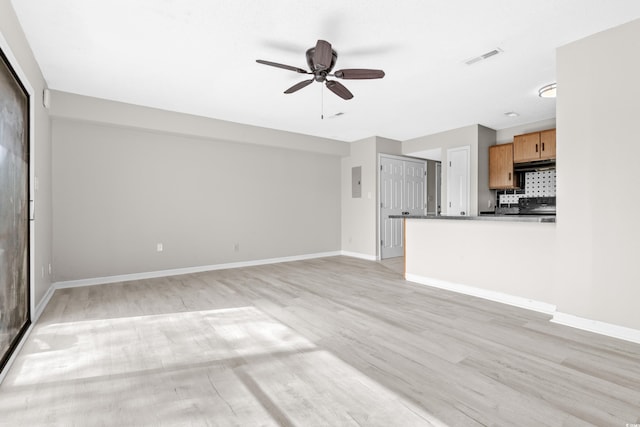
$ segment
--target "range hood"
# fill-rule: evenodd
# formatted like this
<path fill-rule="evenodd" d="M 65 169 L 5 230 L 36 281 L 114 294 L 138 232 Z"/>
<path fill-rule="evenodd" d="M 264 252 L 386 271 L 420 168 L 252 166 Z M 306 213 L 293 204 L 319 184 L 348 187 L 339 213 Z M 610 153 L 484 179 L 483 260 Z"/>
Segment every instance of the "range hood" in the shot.
<path fill-rule="evenodd" d="M 552 170 L 556 169 L 556 163 L 555 158 L 551 160 L 542 160 L 530 162 L 522 163 L 514 163 L 514 172 L 526 172 L 539 171 Z"/>

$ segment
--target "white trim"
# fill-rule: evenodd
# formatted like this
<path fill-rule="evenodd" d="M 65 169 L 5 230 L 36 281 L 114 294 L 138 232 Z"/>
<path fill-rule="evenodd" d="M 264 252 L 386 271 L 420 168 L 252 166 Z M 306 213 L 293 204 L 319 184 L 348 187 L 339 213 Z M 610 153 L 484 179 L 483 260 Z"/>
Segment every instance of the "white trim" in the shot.
<path fill-rule="evenodd" d="M 359 253 L 346 251 L 342 250 L 340 253 L 341 255 L 371 261 L 378 261 L 379 257 L 378 256 Z"/>
<path fill-rule="evenodd" d="M 34 312 L 32 312 L 32 324 L 36 322 L 40 317 L 44 311 L 52 297 L 56 289 L 57 289 L 53 283 L 47 291 L 36 308 Z"/>
<path fill-rule="evenodd" d="M 11 356 L 7 361 L 1 373 L 0 371 L 0 383 L 1 385 L 10 370 L 15 360 L 18 356 L 22 348 L 26 342 L 41 315 L 51 299 L 56 289 L 52 284 L 48 289 L 41 301 L 35 309 L 31 311 L 31 322 L 29 326 L 15 348 Z"/>
<path fill-rule="evenodd" d="M 539 312 L 551 315 L 555 313 L 556 306 L 551 304 L 512 295 L 500 292 L 487 290 L 473 286 L 454 283 L 438 279 L 429 278 L 411 274 L 405 274 L 405 280 L 412 282 L 438 288 L 485 299 L 514 306 Z"/>
<path fill-rule="evenodd" d="M 560 312 L 555 312 L 553 318 L 549 321 L 559 324 L 603 335 L 636 343 L 640 343 L 640 330 L 630 328 L 613 324 L 584 318 Z"/>
<path fill-rule="evenodd" d="M 630 328 L 622 326 L 594 320 L 584 318 L 556 311 L 555 305 L 499 292 L 487 290 L 478 287 L 450 282 L 438 279 L 429 278 L 412 274 L 405 274 L 405 280 L 415 283 L 481 298 L 518 307 L 546 314 L 552 315 L 551 322 L 587 331 L 614 338 L 636 343 L 640 343 L 640 330 Z"/>
<path fill-rule="evenodd" d="M 30 201 L 29 208 L 33 210 L 34 220 L 29 219 L 29 300 L 30 324 L 25 333 L 18 343 L 0 374 L 0 384 L 2 383 L 30 333 L 34 325 L 36 317 L 35 296 L 35 277 L 36 272 L 35 257 L 35 203 L 37 202 L 35 191 L 35 160 L 36 156 L 35 149 L 35 108 L 36 98 L 33 87 L 27 75 L 23 70 L 19 62 L 13 52 L 8 42 L 0 31 L 0 47 L 27 92 L 29 103 L 29 192 L 30 200 L 34 200 L 33 207 Z"/>
<path fill-rule="evenodd" d="M 121 275 L 101 277 L 59 282 L 54 283 L 55 289 L 59 289 L 98 285 L 104 284 L 163 277 L 187 274 L 226 269 L 239 268 L 294 261 L 336 256 L 342 255 L 340 251 L 319 253 L 257 260 L 202 266 L 191 267 L 156 271 Z"/>

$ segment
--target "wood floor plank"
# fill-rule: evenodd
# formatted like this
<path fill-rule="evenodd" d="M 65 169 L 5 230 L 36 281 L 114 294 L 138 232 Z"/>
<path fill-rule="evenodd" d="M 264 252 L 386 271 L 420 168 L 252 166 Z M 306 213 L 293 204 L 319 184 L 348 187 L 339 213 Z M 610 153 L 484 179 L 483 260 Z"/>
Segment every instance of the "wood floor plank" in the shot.
<path fill-rule="evenodd" d="M 0 389 L 0 426 L 94 425 L 349 426 L 621 426 L 640 422 L 640 345 L 600 336 L 549 322 L 550 316 L 404 281 L 393 262 L 379 263 L 341 256 L 303 261 L 200 273 L 57 291 L 27 340 Z"/>

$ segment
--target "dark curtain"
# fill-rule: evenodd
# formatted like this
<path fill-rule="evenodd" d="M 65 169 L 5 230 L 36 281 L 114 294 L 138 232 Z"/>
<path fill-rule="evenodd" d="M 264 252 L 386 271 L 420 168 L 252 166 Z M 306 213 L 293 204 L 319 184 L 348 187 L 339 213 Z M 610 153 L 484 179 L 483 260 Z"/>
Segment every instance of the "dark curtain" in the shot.
<path fill-rule="evenodd" d="M 29 165 L 29 101 L 27 93 L 3 52 L 0 52 L 0 279 L 0 370 L 4 367 L 20 338 L 29 325 Z"/>

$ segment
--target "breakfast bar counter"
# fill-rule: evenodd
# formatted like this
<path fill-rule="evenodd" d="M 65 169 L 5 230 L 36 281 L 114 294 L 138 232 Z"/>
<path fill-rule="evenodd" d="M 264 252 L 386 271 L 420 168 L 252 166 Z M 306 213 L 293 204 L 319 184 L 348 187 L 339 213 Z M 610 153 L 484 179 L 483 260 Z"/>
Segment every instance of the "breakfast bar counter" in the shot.
<path fill-rule="evenodd" d="M 555 253 L 557 233 L 554 215 L 538 216 L 532 215 L 418 216 L 395 216 L 404 219 L 403 237 L 405 257 L 405 280 L 503 302 L 549 313 L 555 309 L 547 303 L 554 300 Z"/>
<path fill-rule="evenodd" d="M 441 220 L 452 220 L 475 221 L 498 221 L 511 222 L 556 223 L 556 215 L 503 215 L 487 214 L 489 215 L 469 216 L 427 215 L 389 215 L 390 218 L 420 219 Z"/>

